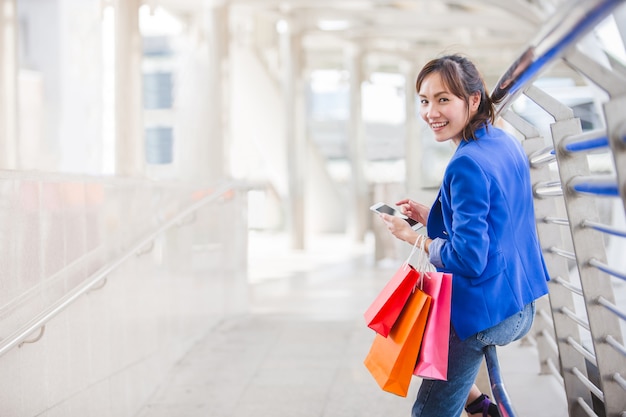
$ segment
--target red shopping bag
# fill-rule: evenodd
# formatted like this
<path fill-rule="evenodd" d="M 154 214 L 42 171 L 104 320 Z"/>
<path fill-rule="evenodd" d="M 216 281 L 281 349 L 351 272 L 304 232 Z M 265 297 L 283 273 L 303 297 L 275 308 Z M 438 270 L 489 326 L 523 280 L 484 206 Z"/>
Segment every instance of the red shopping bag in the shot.
<path fill-rule="evenodd" d="M 387 337 L 392 327 L 398 318 L 403 308 L 416 285 L 419 278 L 419 274 L 409 263 L 404 263 L 396 272 L 389 282 L 385 286 L 364 314 L 365 319 L 368 326 L 382 336 Z"/>
<path fill-rule="evenodd" d="M 401 396 L 406 397 L 419 351 L 431 301 L 430 297 L 417 288 L 411 295 L 387 338 L 376 334 L 369 352 L 365 359 L 364 364 L 383 390 Z"/>
<path fill-rule="evenodd" d="M 424 272 L 418 286 L 432 298 L 431 305 L 418 359 L 414 372 L 414 375 L 428 379 L 447 380 L 450 322 L 450 316 L 452 285 L 452 275 L 448 273 L 434 272 Z"/>
<path fill-rule="evenodd" d="M 364 314 L 365 320 L 368 326 L 382 336 L 387 337 L 392 327 L 398 318 L 411 293 L 412 293 L 420 276 L 414 267 L 408 263 L 416 250 L 417 239 L 407 259 L 395 273 L 365 312 Z"/>

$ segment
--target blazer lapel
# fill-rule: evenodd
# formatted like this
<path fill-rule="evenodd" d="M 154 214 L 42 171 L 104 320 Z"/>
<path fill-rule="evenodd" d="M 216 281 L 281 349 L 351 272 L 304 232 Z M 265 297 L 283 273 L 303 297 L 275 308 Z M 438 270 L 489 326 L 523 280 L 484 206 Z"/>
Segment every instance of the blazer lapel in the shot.
<path fill-rule="evenodd" d="M 428 236 L 433 239 L 438 238 L 448 239 L 448 235 L 445 230 L 443 219 L 441 201 L 441 189 L 430 211 L 427 223 Z"/>

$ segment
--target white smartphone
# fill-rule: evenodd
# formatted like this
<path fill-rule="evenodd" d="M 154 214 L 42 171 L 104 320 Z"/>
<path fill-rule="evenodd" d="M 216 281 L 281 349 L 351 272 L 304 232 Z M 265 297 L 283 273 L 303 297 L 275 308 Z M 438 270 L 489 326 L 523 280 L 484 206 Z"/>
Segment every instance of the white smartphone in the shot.
<path fill-rule="evenodd" d="M 411 227 L 416 231 L 424 226 L 422 224 L 406 216 L 399 211 L 399 209 L 393 207 L 387 204 L 382 202 L 378 202 L 370 207 L 370 211 L 371 210 L 377 213 L 383 213 L 396 216 L 402 218 L 408 222 Z"/>

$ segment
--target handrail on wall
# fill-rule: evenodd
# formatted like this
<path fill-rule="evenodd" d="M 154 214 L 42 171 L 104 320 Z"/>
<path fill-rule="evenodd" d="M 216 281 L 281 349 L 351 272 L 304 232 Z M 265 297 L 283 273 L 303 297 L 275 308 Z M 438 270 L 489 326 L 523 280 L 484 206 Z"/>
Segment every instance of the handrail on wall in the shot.
<path fill-rule="evenodd" d="M 64 310 L 81 296 L 92 290 L 98 289 L 111 273 L 122 265 L 125 261 L 142 252 L 145 247 L 152 245 L 154 240 L 161 234 L 172 227 L 179 225 L 181 221 L 201 208 L 210 203 L 215 201 L 235 185 L 231 182 L 218 184 L 211 194 L 198 201 L 176 215 L 140 241 L 123 255 L 86 279 L 83 283 L 67 294 L 45 311 L 36 316 L 0 342 L 0 357 L 13 348 L 24 343 L 35 341 L 35 339 L 29 341 L 25 340 L 37 330 L 42 328 L 53 318 Z"/>

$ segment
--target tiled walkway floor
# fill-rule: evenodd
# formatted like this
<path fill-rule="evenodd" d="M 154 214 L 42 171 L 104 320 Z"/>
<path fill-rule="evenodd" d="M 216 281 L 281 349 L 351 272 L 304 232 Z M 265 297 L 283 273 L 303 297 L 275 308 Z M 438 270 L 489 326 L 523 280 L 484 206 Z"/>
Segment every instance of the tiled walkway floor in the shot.
<path fill-rule="evenodd" d="M 414 394 L 419 384 L 419 378 L 414 378 L 408 398 L 401 398 L 380 390 L 362 363 L 374 335 L 364 324 L 361 314 L 395 268 L 395 263 L 390 261 L 391 268 L 375 267 L 368 245 L 355 249 L 342 238 L 326 238 L 316 242 L 308 253 L 295 253 L 285 249 L 286 243 L 279 239 L 267 246 L 253 237 L 252 242 L 262 244 L 251 248 L 250 314 L 226 320 L 199 343 L 172 369 L 171 375 L 137 417 L 345 417 L 409 417 Z M 498 350 L 504 379 L 516 410 L 521 417 L 567 417 L 565 398 L 561 388 L 553 377 L 538 375 L 539 366 L 533 346 L 518 343 Z"/>

